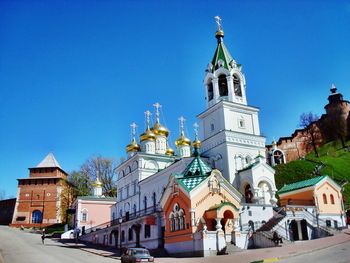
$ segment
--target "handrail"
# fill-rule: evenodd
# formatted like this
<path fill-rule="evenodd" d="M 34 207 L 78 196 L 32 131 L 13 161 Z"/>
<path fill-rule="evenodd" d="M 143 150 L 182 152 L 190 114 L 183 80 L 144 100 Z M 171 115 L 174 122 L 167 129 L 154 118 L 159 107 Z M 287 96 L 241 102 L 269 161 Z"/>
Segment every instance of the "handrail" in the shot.
<path fill-rule="evenodd" d="M 149 208 L 137 211 L 134 213 L 132 213 L 127 216 L 123 216 L 116 219 L 111 220 L 106 222 L 89 228 L 85 230 L 85 231 L 82 235 L 91 233 L 92 232 L 102 229 L 117 225 L 131 220 L 139 217 L 148 215 L 152 214 L 156 212 L 160 212 L 162 211 L 161 206 L 157 205 L 155 206 L 149 207 Z"/>

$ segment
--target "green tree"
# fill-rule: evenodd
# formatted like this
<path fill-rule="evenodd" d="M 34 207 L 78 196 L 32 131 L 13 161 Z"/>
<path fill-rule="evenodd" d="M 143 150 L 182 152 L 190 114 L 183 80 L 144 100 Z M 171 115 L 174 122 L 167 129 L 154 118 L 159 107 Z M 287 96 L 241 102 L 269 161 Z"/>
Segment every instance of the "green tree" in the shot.
<path fill-rule="evenodd" d="M 92 194 L 92 179 L 89 174 L 85 174 L 80 171 L 74 171 L 69 174 L 68 180 L 71 184 L 75 186 L 75 195 L 78 196 L 87 196 Z"/>

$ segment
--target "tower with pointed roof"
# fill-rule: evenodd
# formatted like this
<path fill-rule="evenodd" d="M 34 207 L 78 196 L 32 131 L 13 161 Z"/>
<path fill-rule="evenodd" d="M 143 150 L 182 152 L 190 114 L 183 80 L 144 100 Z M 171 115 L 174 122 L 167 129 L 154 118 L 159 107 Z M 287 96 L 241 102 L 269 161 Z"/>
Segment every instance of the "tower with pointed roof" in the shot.
<path fill-rule="evenodd" d="M 18 193 L 16 206 L 12 222 L 12 226 L 18 227 L 23 226 L 27 227 L 44 226 L 63 222 L 65 218 L 65 213 L 72 198 L 71 188 L 67 181 L 67 173 L 63 170 L 53 154 L 49 153 L 36 167 L 29 168 L 29 178 L 24 178 L 18 179 Z"/>
<path fill-rule="evenodd" d="M 198 115 L 200 122 L 200 131 L 202 143 L 201 151 L 203 156 L 208 157 L 212 166 L 220 170 L 226 178 L 229 181 L 238 189 L 243 190 L 243 183 L 239 175 L 239 172 L 252 164 L 259 151 L 264 152 L 265 148 L 265 139 L 260 132 L 258 113 L 260 109 L 247 105 L 246 90 L 246 82 L 242 67 L 232 56 L 224 43 L 224 32 L 222 27 L 220 18 L 216 17 L 218 27 L 215 35 L 217 43 L 213 58 L 206 68 L 204 82 L 206 98 L 206 110 Z"/>

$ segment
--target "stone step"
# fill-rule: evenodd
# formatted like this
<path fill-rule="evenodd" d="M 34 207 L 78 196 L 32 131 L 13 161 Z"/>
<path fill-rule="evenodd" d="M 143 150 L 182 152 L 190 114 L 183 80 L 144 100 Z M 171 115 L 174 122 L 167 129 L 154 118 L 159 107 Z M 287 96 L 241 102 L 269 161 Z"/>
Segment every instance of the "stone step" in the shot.
<path fill-rule="evenodd" d="M 244 250 L 238 247 L 233 244 L 229 243 L 226 243 L 227 247 L 226 245 L 226 251 L 224 251 L 228 254 L 232 254 L 243 251 Z"/>

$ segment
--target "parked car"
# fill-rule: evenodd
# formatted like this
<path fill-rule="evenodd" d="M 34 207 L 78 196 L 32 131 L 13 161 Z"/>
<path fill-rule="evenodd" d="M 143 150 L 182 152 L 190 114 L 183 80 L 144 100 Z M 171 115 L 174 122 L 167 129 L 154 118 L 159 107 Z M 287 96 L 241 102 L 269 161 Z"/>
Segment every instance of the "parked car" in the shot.
<path fill-rule="evenodd" d="M 128 248 L 125 253 L 121 256 L 121 263 L 126 263 L 145 262 L 154 262 L 154 258 L 152 257 L 147 249 L 141 248 Z"/>

